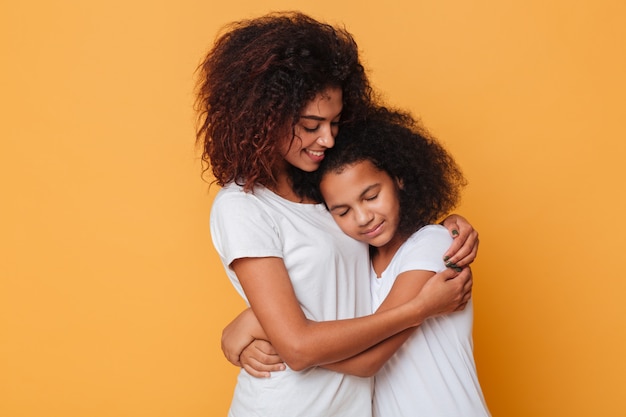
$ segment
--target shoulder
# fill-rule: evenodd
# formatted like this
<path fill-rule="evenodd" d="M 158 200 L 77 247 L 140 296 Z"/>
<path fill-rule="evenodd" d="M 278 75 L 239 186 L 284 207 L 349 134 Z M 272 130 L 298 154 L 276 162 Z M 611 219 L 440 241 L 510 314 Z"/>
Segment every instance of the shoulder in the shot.
<path fill-rule="evenodd" d="M 452 239 L 447 230 L 443 226 L 435 225 L 428 225 L 415 232 L 402 246 L 397 261 L 403 270 L 427 270 L 437 272 L 442 270 L 446 267 L 443 262 L 443 255 L 452 243 Z"/>
<path fill-rule="evenodd" d="M 263 196 L 265 189 L 255 189 L 254 192 L 245 192 L 242 187 L 235 184 L 229 184 L 220 190 L 217 194 L 211 206 L 210 217 L 212 224 L 222 223 L 227 224 L 237 223 L 242 224 L 254 224 L 258 222 L 271 223 L 271 215 L 268 213 L 273 212 Z"/>
<path fill-rule="evenodd" d="M 215 246 L 220 254 L 225 258 L 228 264 L 237 258 L 246 257 L 280 256 L 280 230 L 270 207 L 262 196 L 262 189 L 258 194 L 244 191 L 242 187 L 235 185 L 228 185 L 218 192 L 213 202 L 209 218 L 211 236 Z"/>
<path fill-rule="evenodd" d="M 244 191 L 243 187 L 233 183 L 228 184 L 219 190 L 214 200 L 214 204 L 226 204 L 231 201 L 243 201 L 250 198 L 253 194 L 249 192 Z"/>
<path fill-rule="evenodd" d="M 218 192 L 212 204 L 212 212 L 226 212 L 244 210 L 249 210 L 256 206 L 261 206 L 261 203 L 257 195 L 253 192 L 245 192 L 242 187 L 236 184 L 228 184 Z"/>
<path fill-rule="evenodd" d="M 407 244 L 416 246 L 425 245 L 445 245 L 446 249 L 451 245 L 453 239 L 447 229 L 441 225 L 431 224 L 432 225 L 427 225 L 421 228 L 417 231 L 407 240 Z"/>

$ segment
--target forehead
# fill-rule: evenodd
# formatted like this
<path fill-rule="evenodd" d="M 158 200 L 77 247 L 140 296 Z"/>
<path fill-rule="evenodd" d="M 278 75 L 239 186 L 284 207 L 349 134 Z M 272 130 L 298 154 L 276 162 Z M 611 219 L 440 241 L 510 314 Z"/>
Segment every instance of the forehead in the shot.
<path fill-rule="evenodd" d="M 362 160 L 357 162 L 345 165 L 339 170 L 328 171 L 324 173 L 320 183 L 320 189 L 325 201 L 347 198 L 351 196 L 359 195 L 367 188 L 377 184 L 385 184 L 390 181 L 392 181 L 387 172 L 379 169 L 369 160 Z"/>
<path fill-rule="evenodd" d="M 339 88 L 328 88 L 317 94 L 314 99 L 306 103 L 302 111 L 302 116 L 317 116 L 324 117 L 335 116 L 341 112 L 343 106 L 342 95 L 342 90 Z"/>

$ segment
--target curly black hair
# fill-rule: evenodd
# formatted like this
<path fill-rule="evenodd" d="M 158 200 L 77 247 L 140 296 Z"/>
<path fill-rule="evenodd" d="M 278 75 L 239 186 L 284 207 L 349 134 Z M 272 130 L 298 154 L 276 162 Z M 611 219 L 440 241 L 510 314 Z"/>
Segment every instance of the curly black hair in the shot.
<path fill-rule="evenodd" d="M 207 170 L 211 170 L 216 183 L 221 186 L 235 181 L 249 191 L 256 185 L 271 187 L 277 183 L 272 170 L 282 157 L 278 149 L 283 140 L 293 140 L 294 127 L 303 108 L 320 93 L 329 88 L 340 87 L 343 95 L 342 121 L 350 120 L 372 101 L 373 93 L 364 69 L 359 60 L 357 45 L 351 34 L 344 29 L 325 24 L 298 12 L 277 12 L 253 19 L 234 22 L 226 26 L 199 67 L 196 106 L 198 114 L 197 142 L 203 146 L 202 159 Z M 304 189 L 310 188 L 310 184 L 305 181 Z"/>
<path fill-rule="evenodd" d="M 435 222 L 454 208 L 459 201 L 461 189 L 467 184 L 460 168 L 449 153 L 407 112 L 379 107 L 372 109 L 361 121 L 343 126 L 337 137 L 335 147 L 326 151 L 326 156 L 320 167 L 315 173 L 316 181 L 318 185 L 325 174 L 331 172 L 340 172 L 347 166 L 364 161 L 371 161 L 373 165 L 401 182 L 404 186 L 399 190 L 400 206 L 400 218 L 398 232 L 406 238 L 422 227 Z"/>

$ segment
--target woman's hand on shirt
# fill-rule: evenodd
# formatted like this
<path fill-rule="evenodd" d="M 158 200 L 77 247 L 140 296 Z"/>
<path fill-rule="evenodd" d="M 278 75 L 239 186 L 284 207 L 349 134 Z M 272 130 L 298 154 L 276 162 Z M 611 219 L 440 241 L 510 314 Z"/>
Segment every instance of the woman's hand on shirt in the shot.
<path fill-rule="evenodd" d="M 448 251 L 444 255 L 444 260 L 447 267 L 457 267 L 462 268 L 471 264 L 476 259 L 479 243 L 478 233 L 466 219 L 456 214 L 452 214 L 445 219 L 442 224 L 448 229 L 454 240 Z"/>

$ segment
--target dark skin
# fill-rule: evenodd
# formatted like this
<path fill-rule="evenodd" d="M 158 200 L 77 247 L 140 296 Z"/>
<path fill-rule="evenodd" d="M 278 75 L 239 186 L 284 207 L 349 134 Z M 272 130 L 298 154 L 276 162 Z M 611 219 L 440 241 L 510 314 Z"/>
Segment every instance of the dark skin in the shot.
<path fill-rule="evenodd" d="M 444 256 L 450 256 L 449 261 L 454 263 L 463 270 L 460 272 L 450 268 L 438 274 L 422 270 L 417 280 L 407 275 L 398 282 L 413 283 L 415 287 L 400 288 L 392 293 L 398 294 L 397 298 L 391 294 L 377 313 L 402 303 L 418 295 L 424 285 L 431 281 L 441 280 L 448 283 L 460 284 L 460 298 L 454 308 L 450 308 L 445 312 L 451 312 L 464 308 L 471 295 L 471 290 L 473 282 L 469 265 L 476 257 L 479 243 L 478 234 L 464 218 L 454 215 L 444 220 L 444 225 L 450 232 L 454 239 L 451 246 Z M 269 377 L 271 371 L 285 370 L 284 360 L 274 347 L 268 340 L 273 340 L 263 330 L 251 309 L 247 309 L 225 328 L 222 337 L 222 349 L 227 359 L 232 363 L 243 368 L 252 375 L 258 377 Z M 373 375 L 413 332 L 415 328 L 410 328 L 393 335 L 365 350 L 332 363 L 317 364 L 336 371 L 364 376 Z M 360 337 L 357 333 L 352 337 Z"/>

